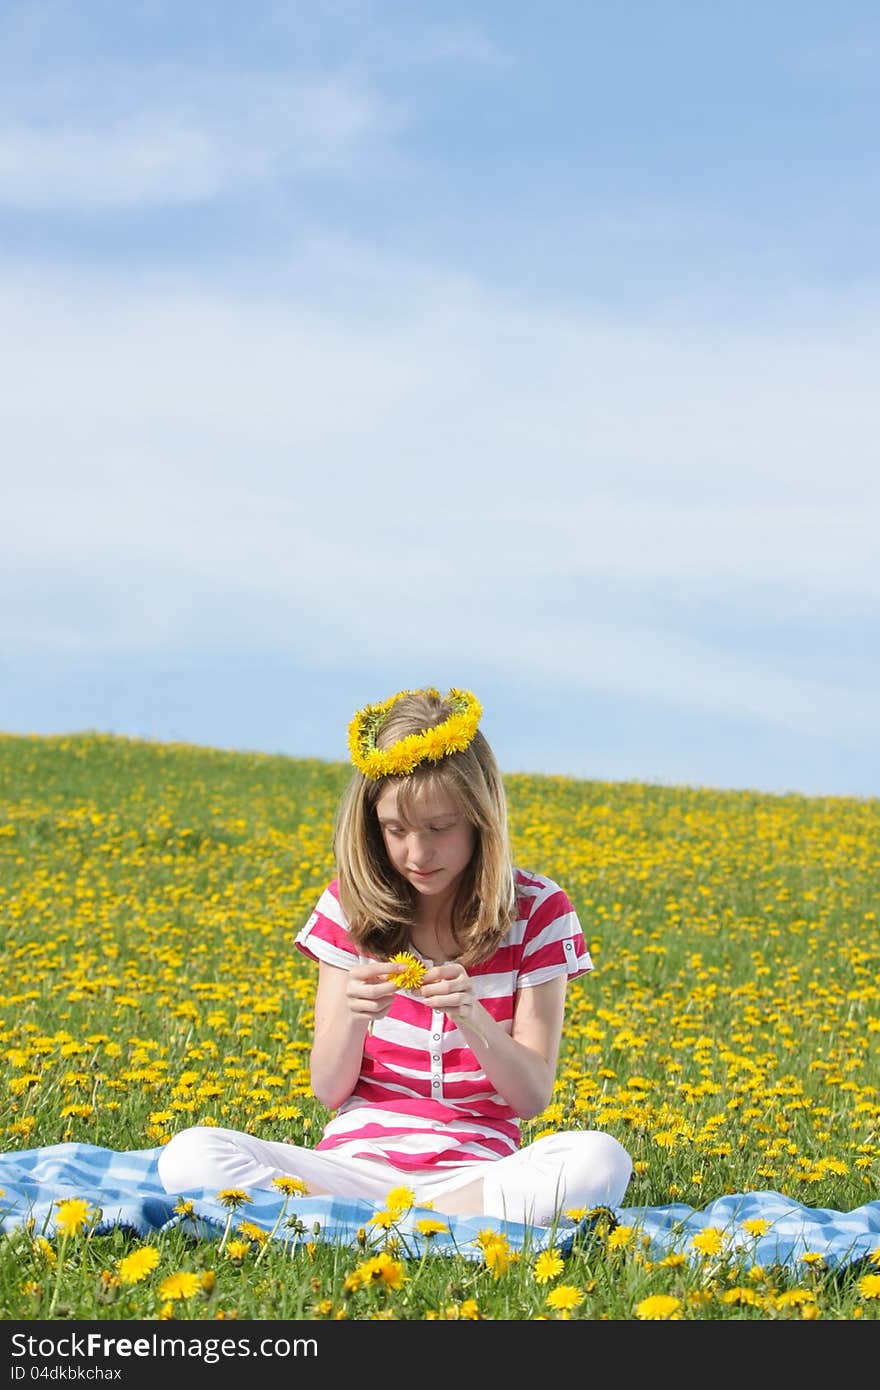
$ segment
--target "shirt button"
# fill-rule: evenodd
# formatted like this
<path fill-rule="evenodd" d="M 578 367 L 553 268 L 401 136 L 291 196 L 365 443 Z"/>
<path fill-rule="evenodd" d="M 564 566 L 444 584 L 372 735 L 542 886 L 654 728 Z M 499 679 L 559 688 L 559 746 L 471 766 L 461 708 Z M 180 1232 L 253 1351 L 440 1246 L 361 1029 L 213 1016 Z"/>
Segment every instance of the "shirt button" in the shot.
<path fill-rule="evenodd" d="M 433 1054 L 431 1059 L 435 1062 L 439 1062 L 440 1058 L 439 1054 Z"/>
<path fill-rule="evenodd" d="M 432 1084 L 434 1088 L 438 1088 L 440 1086 L 440 1082 L 438 1078 L 434 1078 Z"/>
<path fill-rule="evenodd" d="M 434 1041 L 439 1041 L 441 1035 L 438 1033 L 436 1033 L 432 1035 Z"/>

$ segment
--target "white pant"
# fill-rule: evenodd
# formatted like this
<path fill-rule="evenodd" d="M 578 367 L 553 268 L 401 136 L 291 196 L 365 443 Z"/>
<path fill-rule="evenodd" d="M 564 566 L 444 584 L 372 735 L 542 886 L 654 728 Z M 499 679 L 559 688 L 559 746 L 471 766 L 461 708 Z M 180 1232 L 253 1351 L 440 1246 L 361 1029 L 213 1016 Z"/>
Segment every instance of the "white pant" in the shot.
<path fill-rule="evenodd" d="M 483 1179 L 482 1214 L 546 1227 L 564 1209 L 620 1205 L 632 1172 L 632 1161 L 618 1140 L 600 1131 L 567 1131 L 547 1135 L 499 1160 L 463 1163 L 452 1168 L 400 1170 L 380 1158 L 353 1157 L 260 1138 L 220 1127 L 198 1126 L 183 1130 L 171 1138 L 158 1157 L 158 1172 L 166 1192 L 177 1194 L 197 1188 L 271 1189 L 277 1176 L 297 1176 L 307 1185 L 310 1193 L 360 1198 L 382 1203 L 392 1188 L 403 1186 L 414 1192 L 417 1205 L 430 1199 L 437 1211 L 444 1211 L 443 1197 L 479 1179 Z"/>

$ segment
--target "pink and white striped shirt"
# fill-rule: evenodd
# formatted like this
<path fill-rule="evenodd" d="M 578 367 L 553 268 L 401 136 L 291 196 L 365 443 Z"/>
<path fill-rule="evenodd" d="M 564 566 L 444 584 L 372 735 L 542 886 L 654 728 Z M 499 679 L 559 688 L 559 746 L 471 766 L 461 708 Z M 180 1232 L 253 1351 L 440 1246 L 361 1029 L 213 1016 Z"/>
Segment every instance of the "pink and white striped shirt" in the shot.
<path fill-rule="evenodd" d="M 493 1087 L 454 1021 L 402 989 L 395 996 L 391 1009 L 366 1037 L 360 1076 L 351 1095 L 328 1122 L 317 1148 L 351 1156 L 378 1157 L 406 1171 L 501 1158 L 520 1146 L 520 1119 Z M 514 869 L 518 915 L 491 958 L 468 968 L 478 999 L 495 1020 L 510 1034 L 517 992 L 565 973 L 570 980 L 593 969 L 580 923 L 568 896 L 555 882 L 542 875 Z M 348 970 L 364 958 L 349 934 L 335 880 L 328 885 L 294 942 L 308 957 Z M 434 962 L 412 951 L 429 965 Z"/>

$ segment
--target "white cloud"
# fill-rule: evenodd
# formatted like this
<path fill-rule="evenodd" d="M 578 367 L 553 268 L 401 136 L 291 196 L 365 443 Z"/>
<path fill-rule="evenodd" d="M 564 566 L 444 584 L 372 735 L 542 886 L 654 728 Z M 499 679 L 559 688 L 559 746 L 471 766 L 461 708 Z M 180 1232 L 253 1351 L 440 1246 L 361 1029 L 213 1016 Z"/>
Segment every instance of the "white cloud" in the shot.
<path fill-rule="evenodd" d="M 30 210 L 95 212 L 144 206 L 193 204 L 276 189 L 283 180 L 317 176 L 360 177 L 360 160 L 390 123 L 374 93 L 349 78 L 294 75 L 287 79 L 227 76 L 214 79 L 167 68 L 154 73 L 138 70 L 68 76 L 62 84 L 8 89 L 0 107 L 0 205 Z"/>
<path fill-rule="evenodd" d="M 403 646 L 414 661 L 469 661 L 515 679 L 647 698 L 821 734 L 834 725 L 849 739 L 872 735 L 876 722 L 876 669 L 829 670 L 750 649 L 747 631 L 774 620 L 870 622 L 880 593 L 874 546 L 880 515 L 873 454 L 878 409 L 872 381 L 877 338 L 866 311 L 853 314 L 848 335 L 842 307 L 815 310 L 806 333 L 803 306 L 790 319 L 722 334 L 691 325 L 567 319 L 486 298 L 464 284 L 400 279 L 382 314 L 339 313 L 288 293 L 268 300 L 171 280 L 131 283 L 112 276 L 22 278 L 21 273 L 0 275 L 0 308 L 13 351 L 4 367 L 4 498 L 8 540 L 0 561 L 0 640 L 7 651 L 131 651 L 235 644 L 281 648 L 321 666 L 340 659 L 393 660 Z M 672 582 L 710 607 L 722 595 L 745 633 L 738 651 L 681 615 L 658 621 L 650 600 Z M 618 579 L 629 584 L 629 599 L 597 610 L 578 601 L 579 588 Z"/>

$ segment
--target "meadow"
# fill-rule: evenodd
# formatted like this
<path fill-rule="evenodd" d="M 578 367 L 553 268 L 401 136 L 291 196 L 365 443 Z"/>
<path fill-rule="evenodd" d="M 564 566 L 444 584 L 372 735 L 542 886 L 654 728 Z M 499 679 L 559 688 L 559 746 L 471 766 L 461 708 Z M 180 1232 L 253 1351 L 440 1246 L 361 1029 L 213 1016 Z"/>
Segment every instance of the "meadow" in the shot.
<path fill-rule="evenodd" d="M 596 969 L 570 986 L 556 1093 L 546 1112 L 523 1127 L 525 1140 L 557 1128 L 602 1128 L 616 1135 L 635 1158 L 626 1204 L 705 1203 L 725 1193 L 774 1189 L 811 1205 L 846 1210 L 880 1197 L 880 800 L 821 798 L 508 774 L 514 861 L 560 881 L 578 909 Z M 327 1116 L 310 1092 L 308 1064 L 316 969 L 292 944 L 332 872 L 332 812 L 350 773 L 348 765 L 85 733 L 60 737 L 0 735 L 0 1134 L 6 1151 L 76 1140 L 123 1150 L 159 1145 L 184 1125 L 219 1123 L 308 1144 Z M 0 1237 L 0 1316 L 4 1319 L 518 1320 L 555 1319 L 871 1319 L 880 1316 L 880 1256 L 837 1272 L 809 1252 L 797 1270 L 760 1268 L 708 1238 L 699 1259 L 651 1259 L 635 1230 L 606 1221 L 564 1257 L 512 1253 L 488 1240 L 482 1260 L 405 1256 L 390 1225 L 356 1249 L 303 1239 L 291 1249 L 248 1223 L 245 1207 L 232 1211 L 226 1240 L 197 1239 L 178 1228 L 148 1241 L 122 1230 L 97 1236 L 82 1212 L 52 1239 L 26 1228 Z"/>

